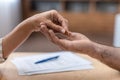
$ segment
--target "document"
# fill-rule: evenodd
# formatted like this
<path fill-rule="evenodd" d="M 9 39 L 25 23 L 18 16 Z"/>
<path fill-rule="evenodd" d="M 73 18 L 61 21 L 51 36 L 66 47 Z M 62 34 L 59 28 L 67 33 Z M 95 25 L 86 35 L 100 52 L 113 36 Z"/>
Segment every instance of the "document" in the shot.
<path fill-rule="evenodd" d="M 41 54 L 41 53 L 38 55 L 23 57 L 17 57 L 11 60 L 12 62 L 16 67 L 18 71 L 19 75 L 25 75 L 40 74 L 50 73 L 57 72 L 70 71 L 77 70 L 92 69 L 93 69 L 92 63 L 89 61 L 77 55 L 72 52 L 63 51 L 61 52 L 50 52 Z"/>

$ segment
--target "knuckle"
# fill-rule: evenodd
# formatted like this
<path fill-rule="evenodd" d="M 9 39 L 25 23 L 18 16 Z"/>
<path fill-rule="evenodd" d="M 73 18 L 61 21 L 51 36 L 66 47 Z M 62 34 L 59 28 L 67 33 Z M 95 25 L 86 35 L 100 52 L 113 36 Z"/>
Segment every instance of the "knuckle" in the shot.
<path fill-rule="evenodd" d="M 50 20 L 46 20 L 47 23 L 51 23 L 51 21 Z"/>
<path fill-rule="evenodd" d="M 50 12 L 57 13 L 57 11 L 53 9 L 54 10 L 50 10 L 52 11 Z"/>
<path fill-rule="evenodd" d="M 52 10 L 50 11 L 52 16 L 54 16 L 58 14 L 59 14 L 56 10 Z"/>
<path fill-rule="evenodd" d="M 39 16 L 40 18 L 40 13 L 36 13 L 38 14 L 34 14 L 32 17 L 36 19 L 38 19 Z"/>

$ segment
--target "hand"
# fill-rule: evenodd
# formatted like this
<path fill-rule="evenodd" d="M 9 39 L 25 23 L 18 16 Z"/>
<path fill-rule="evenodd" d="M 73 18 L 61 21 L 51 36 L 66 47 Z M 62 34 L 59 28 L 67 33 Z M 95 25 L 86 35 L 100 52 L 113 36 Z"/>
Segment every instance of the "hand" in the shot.
<path fill-rule="evenodd" d="M 46 37 L 47 35 L 48 40 L 49 39 L 54 43 L 61 47 L 62 49 L 76 52 L 80 52 L 87 53 L 85 52 L 89 53 L 87 52 L 91 51 L 92 47 L 92 41 L 91 41 L 85 36 L 79 33 L 71 32 L 68 33 L 71 35 L 67 36 L 69 38 L 65 39 L 59 39 L 55 34 L 53 31 L 54 30 L 51 30 L 47 29 L 46 25 L 42 25 L 42 32 Z"/>
<path fill-rule="evenodd" d="M 68 21 L 60 15 L 57 11 L 53 10 L 49 10 L 51 11 L 48 11 L 41 13 L 35 15 L 27 19 L 30 23 L 32 25 L 32 29 L 33 33 L 35 31 L 39 32 L 37 31 L 40 31 L 40 26 L 41 28 L 40 24 L 46 24 L 47 22 L 47 27 L 56 31 L 58 31 L 64 33 L 65 33 L 65 30 L 69 30 L 68 29 L 67 25 L 68 27 Z"/>
<path fill-rule="evenodd" d="M 30 36 L 32 32 L 36 31 L 40 31 L 41 30 L 41 26 L 40 25 L 44 23 L 46 26 L 47 24 L 47 28 L 49 28 L 55 31 L 62 32 L 60 33 L 65 33 L 67 29 L 67 20 L 60 15 L 57 11 L 53 10 L 45 12 L 38 14 L 37 14 L 25 20 L 15 27 L 9 34 L 10 35 L 6 35 L 3 40 L 3 57 L 6 58 L 7 58 L 8 55 L 22 43 Z"/>

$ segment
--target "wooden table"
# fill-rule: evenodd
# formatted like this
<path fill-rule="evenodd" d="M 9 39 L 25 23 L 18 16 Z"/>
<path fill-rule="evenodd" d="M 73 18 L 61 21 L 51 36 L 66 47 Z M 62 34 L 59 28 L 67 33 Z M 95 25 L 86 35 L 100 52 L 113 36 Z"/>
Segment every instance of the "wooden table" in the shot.
<path fill-rule="evenodd" d="M 76 71 L 64 72 L 56 73 L 46 74 L 38 75 L 26 76 L 22 76 L 18 75 L 17 69 L 16 68 L 14 64 L 12 64 L 10 60 L 14 57 L 22 56 L 35 55 L 39 53 L 28 53 L 16 52 L 18 53 L 14 53 L 10 55 L 8 59 L 4 63 L 0 64 L 0 76 L 1 80 L 120 80 L 120 72 L 110 68 L 98 61 L 94 59 L 89 57 L 90 56 L 85 55 L 81 55 L 81 54 L 79 55 L 93 62 L 94 69 L 88 70 L 82 70 Z"/>

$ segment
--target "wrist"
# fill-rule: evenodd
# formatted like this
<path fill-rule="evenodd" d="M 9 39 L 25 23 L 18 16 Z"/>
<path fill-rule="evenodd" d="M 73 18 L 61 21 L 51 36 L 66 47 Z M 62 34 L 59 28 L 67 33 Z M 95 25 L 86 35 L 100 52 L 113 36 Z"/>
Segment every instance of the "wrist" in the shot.
<path fill-rule="evenodd" d="M 82 44 L 81 44 L 78 46 L 76 52 L 78 49 L 78 52 L 81 52 L 86 54 L 90 56 L 93 56 L 93 53 L 97 52 L 96 51 L 96 44 L 95 43 L 91 41 L 88 41 L 86 42 Z"/>
<path fill-rule="evenodd" d="M 22 30 L 30 33 L 34 32 L 34 25 L 31 19 L 28 19 L 24 20 L 21 24 L 17 25 L 22 27 L 20 28 L 24 29 Z"/>
<path fill-rule="evenodd" d="M 31 17 L 26 20 L 29 24 L 29 28 L 30 28 L 32 32 L 36 32 L 40 31 L 40 23 L 43 22 L 41 21 L 45 19 L 41 17 L 40 16 L 39 14 L 37 14 Z M 39 19 L 39 17 L 40 17 L 40 18 Z M 39 16 L 38 16 L 38 15 L 39 15 Z"/>
<path fill-rule="evenodd" d="M 92 42 L 92 49 L 90 54 L 89 55 L 89 56 L 99 59 L 101 59 L 101 54 L 105 52 L 104 51 L 105 46 L 94 42 Z"/>

